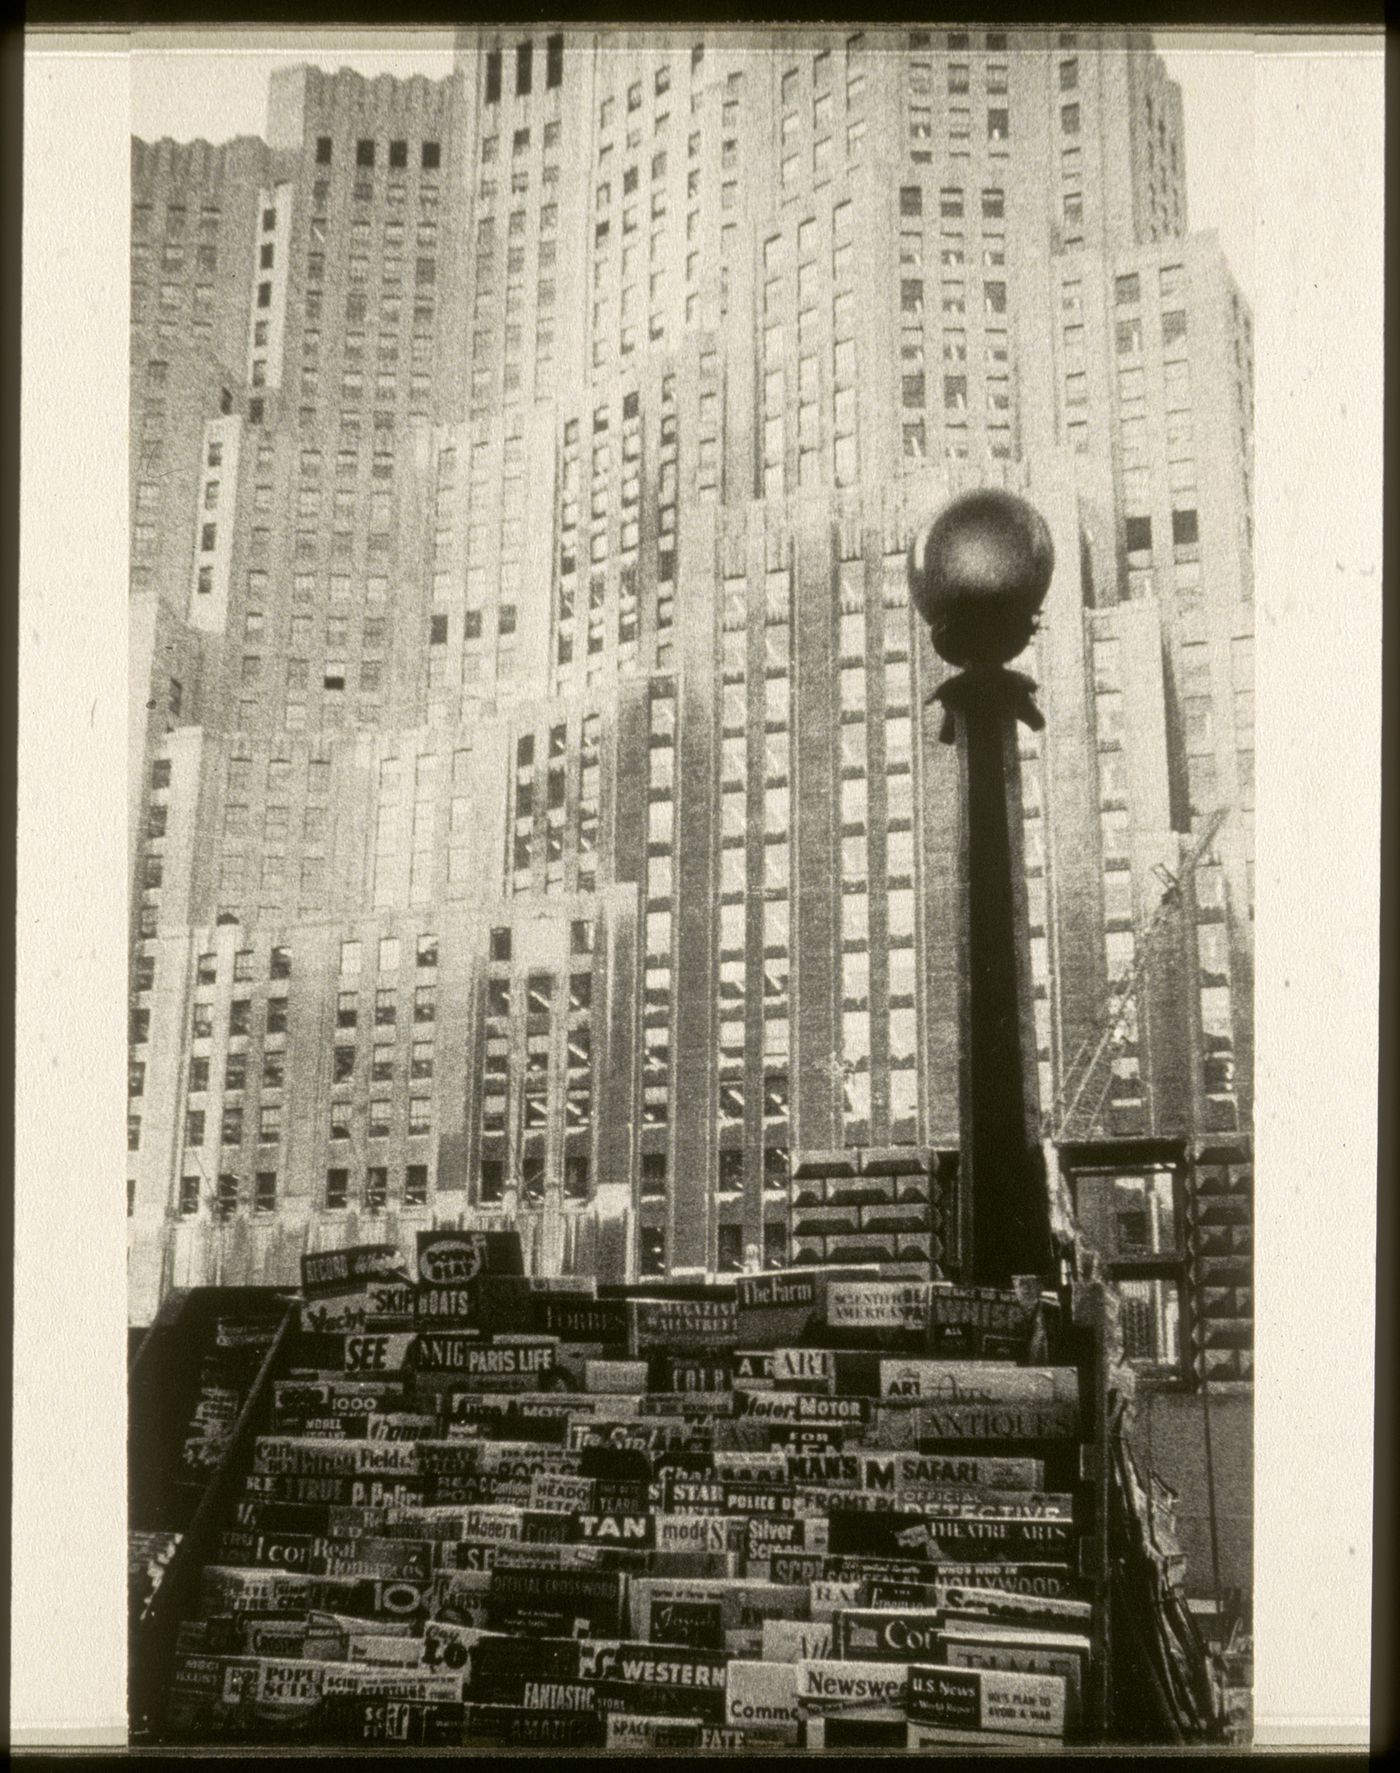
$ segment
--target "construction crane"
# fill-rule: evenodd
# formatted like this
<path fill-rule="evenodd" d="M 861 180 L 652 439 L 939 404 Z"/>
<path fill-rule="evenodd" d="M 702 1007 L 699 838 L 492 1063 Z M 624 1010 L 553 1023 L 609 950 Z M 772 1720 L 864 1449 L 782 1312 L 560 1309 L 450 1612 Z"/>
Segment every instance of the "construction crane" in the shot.
<path fill-rule="evenodd" d="M 1110 981 L 1108 1000 L 1101 1018 L 1088 1032 L 1067 1065 L 1049 1115 L 1050 1137 L 1056 1145 L 1065 1142 L 1076 1124 L 1087 1134 L 1093 1133 L 1112 1083 L 1114 1058 L 1131 1037 L 1140 985 L 1161 951 L 1180 901 L 1181 887 L 1190 878 L 1211 847 L 1226 816 L 1225 808 L 1217 808 L 1209 817 L 1175 873 L 1159 863 L 1152 870 L 1164 890 L 1149 920 L 1136 934 L 1133 967 L 1121 978 Z M 1092 1103 L 1085 1117 L 1085 1102 Z"/>

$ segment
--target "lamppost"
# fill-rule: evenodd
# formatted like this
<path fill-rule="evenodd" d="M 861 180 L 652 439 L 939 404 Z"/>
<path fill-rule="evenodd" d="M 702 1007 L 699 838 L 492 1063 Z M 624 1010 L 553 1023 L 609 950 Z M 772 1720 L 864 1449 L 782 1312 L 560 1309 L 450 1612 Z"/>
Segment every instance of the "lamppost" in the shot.
<path fill-rule="evenodd" d="M 953 1242 L 963 1280 L 1006 1287 L 1016 1275 L 1048 1275 L 1053 1264 L 1046 1171 L 1042 1149 L 1024 870 L 1018 722 L 1043 729 L 1033 679 L 1005 667 L 1029 643 L 1053 573 L 1054 552 L 1048 526 L 1029 503 L 1001 489 L 984 489 L 954 499 L 912 543 L 907 561 L 911 598 L 928 625 L 935 650 L 958 671 L 933 694 L 945 710 L 939 739 L 957 746 L 960 782 L 959 902 L 960 1170 Z"/>

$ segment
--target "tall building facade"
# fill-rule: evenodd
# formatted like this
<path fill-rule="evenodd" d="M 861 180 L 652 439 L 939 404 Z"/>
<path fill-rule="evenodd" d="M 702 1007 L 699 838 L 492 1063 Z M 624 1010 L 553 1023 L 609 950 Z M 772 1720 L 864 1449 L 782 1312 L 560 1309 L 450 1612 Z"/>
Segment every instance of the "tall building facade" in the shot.
<path fill-rule="evenodd" d="M 956 770 L 927 701 L 946 673 L 908 607 L 904 555 L 914 530 L 957 490 L 993 483 L 1026 493 L 1050 523 L 1058 565 L 1027 669 L 1039 682 L 1047 730 L 1022 737 L 1035 1010 L 1045 1126 L 1087 1232 L 1120 1271 L 1133 1351 L 1151 1369 L 1250 1379 L 1252 771 L 1251 321 L 1213 236 L 1187 233 L 1180 96 L 1142 33 L 943 31 L 463 34 L 448 79 L 395 81 L 301 69 L 273 76 L 265 141 L 133 145 L 130 1266 L 135 1322 L 174 1284 L 295 1280 L 302 1250 L 452 1221 L 521 1224 L 532 1264 L 628 1276 L 792 1261 L 793 1177 L 808 1156 L 910 1148 L 936 1167 L 957 1147 Z"/>

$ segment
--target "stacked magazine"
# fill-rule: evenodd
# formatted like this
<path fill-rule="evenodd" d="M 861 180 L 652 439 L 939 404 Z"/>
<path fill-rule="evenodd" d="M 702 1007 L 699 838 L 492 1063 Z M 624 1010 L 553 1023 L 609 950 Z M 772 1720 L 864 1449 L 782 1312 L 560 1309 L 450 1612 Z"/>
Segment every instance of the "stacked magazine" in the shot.
<path fill-rule="evenodd" d="M 513 1234 L 422 1233 L 412 1278 L 395 1250 L 375 1245 L 306 1257 L 301 1317 L 230 1505 L 192 1590 L 198 1602 L 178 1627 L 165 1719 L 167 1735 L 313 1743 L 608 1748 L 1045 1746 L 1081 1735 L 1097 1642 L 1095 1588 L 1079 1571 L 1087 1489 L 1080 1482 L 1083 1413 L 1078 1370 L 1052 1360 L 1059 1336 L 1052 1302 L 1034 1290 L 994 1291 L 850 1270 L 789 1270 L 709 1284 L 606 1288 L 525 1278 Z"/>

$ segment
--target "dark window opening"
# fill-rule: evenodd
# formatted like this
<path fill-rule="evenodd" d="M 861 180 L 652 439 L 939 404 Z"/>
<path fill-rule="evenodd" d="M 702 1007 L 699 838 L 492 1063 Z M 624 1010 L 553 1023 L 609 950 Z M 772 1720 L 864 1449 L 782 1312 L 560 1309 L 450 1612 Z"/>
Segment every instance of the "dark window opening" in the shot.
<path fill-rule="evenodd" d="M 546 40 L 546 89 L 560 86 L 562 82 L 564 54 L 564 40 L 562 34 L 552 34 Z"/>
<path fill-rule="evenodd" d="M 529 95 L 532 90 L 533 58 L 533 46 L 529 41 L 519 44 L 516 53 L 516 96 Z"/>
<path fill-rule="evenodd" d="M 662 1276 L 665 1272 L 665 1233 L 663 1228 L 643 1226 L 639 1234 L 639 1270 L 641 1275 L 648 1278 Z"/>
<path fill-rule="evenodd" d="M 585 1202 L 589 1196 L 589 1161 L 586 1155 L 579 1154 L 566 1157 L 565 1164 L 563 1193 L 566 1201 L 577 1203 Z"/>
<path fill-rule="evenodd" d="M 388 163 L 391 168 L 403 168 L 407 166 L 407 142 L 403 140 L 394 140 L 389 143 Z"/>
<path fill-rule="evenodd" d="M 357 142 L 356 163 L 357 167 L 373 167 L 375 163 L 375 142 L 371 139 L 361 139 Z"/>
<path fill-rule="evenodd" d="M 332 157 L 332 138 L 328 136 L 319 136 L 317 140 L 315 157 L 318 164 L 330 164 Z"/>

